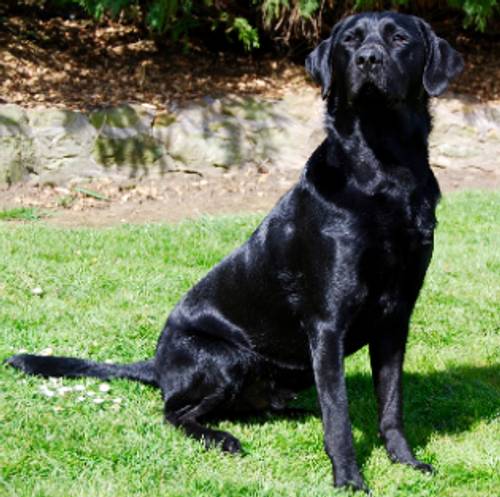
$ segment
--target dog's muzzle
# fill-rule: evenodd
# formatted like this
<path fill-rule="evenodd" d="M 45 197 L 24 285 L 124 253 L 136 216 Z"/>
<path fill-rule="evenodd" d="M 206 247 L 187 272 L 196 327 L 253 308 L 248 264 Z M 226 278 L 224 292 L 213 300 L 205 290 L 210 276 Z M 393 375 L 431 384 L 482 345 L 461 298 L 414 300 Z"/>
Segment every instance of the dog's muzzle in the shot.
<path fill-rule="evenodd" d="M 376 90 L 375 94 L 385 95 L 387 92 L 387 83 L 386 74 L 387 68 L 384 50 L 376 44 L 371 43 L 362 46 L 354 53 L 350 67 L 350 84 L 349 93 L 352 99 L 361 95 L 372 94 L 372 90 Z"/>
<path fill-rule="evenodd" d="M 355 63 L 357 68 L 363 73 L 367 75 L 375 72 L 380 70 L 383 63 L 383 52 L 380 48 L 375 45 L 361 46 L 355 54 Z"/>

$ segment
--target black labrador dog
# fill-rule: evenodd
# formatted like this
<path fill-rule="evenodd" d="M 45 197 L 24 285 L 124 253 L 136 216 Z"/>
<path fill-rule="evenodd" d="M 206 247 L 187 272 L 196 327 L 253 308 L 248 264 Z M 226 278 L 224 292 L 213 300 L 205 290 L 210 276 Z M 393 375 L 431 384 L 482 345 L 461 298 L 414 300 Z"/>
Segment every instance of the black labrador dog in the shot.
<path fill-rule="evenodd" d="M 75 358 L 15 355 L 6 362 L 30 374 L 72 377 L 127 378 L 158 386 L 163 394 L 165 419 L 206 444 L 233 453 L 240 451 L 240 442 L 230 434 L 204 425 L 208 417 L 268 409 L 281 410 L 299 390 L 315 385 L 318 391 L 326 451 L 334 467 L 335 485 L 366 489 L 355 458 L 344 371 L 344 357 L 368 344 L 379 411 L 379 429 L 391 459 L 428 472 L 432 467 L 414 458 L 402 428 L 402 369 L 410 317 L 431 258 L 439 189 L 428 162 L 427 140 L 432 125 L 428 110 L 429 95 L 440 95 L 463 68 L 462 57 L 419 18 L 393 13 L 366 13 L 346 18 L 335 26 L 330 36 L 307 57 L 306 69 L 321 86 L 327 108 L 326 117 L 327 138 L 312 154 L 298 183 L 284 195 L 246 243 L 225 258 L 185 295 L 168 317 L 153 359 L 128 365 L 103 364 Z"/>

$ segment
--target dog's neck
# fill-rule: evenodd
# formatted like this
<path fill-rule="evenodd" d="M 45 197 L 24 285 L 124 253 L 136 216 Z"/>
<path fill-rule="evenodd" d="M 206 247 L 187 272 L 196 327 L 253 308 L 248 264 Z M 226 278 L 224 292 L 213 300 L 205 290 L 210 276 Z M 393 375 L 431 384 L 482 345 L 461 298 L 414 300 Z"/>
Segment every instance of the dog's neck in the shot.
<path fill-rule="evenodd" d="M 399 176 L 408 186 L 415 186 L 427 181 L 430 171 L 428 160 L 428 145 L 427 141 L 431 128 L 431 121 L 426 97 L 410 102 L 402 102 L 392 103 L 367 101 L 350 104 L 332 96 L 328 101 L 326 119 L 327 142 L 328 146 L 327 157 L 327 167 L 335 168 L 337 176 L 343 176 L 344 181 L 349 181 L 361 189 L 375 190 L 388 180 L 397 181 Z"/>

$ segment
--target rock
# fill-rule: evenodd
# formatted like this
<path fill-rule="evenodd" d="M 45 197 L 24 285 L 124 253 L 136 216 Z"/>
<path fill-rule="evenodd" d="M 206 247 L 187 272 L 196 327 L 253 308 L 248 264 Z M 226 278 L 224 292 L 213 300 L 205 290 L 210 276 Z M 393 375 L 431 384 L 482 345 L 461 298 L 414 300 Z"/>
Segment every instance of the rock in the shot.
<path fill-rule="evenodd" d="M 60 178 L 78 175 L 84 175 L 86 170 L 95 168 L 95 164 L 92 163 L 91 152 L 97 133 L 85 115 L 78 112 L 55 109 L 38 108 L 27 111 L 37 160 L 37 166 L 33 171 L 49 182 L 52 176 L 54 183 L 61 183 Z"/>
<path fill-rule="evenodd" d="M 152 124 L 153 128 L 161 129 L 163 127 L 167 127 L 176 122 L 177 116 L 171 112 L 165 111 L 163 112 L 159 112 L 154 118 Z"/>
<path fill-rule="evenodd" d="M 11 136 L 15 136 L 21 133 L 29 137 L 29 125 L 27 116 L 25 111 L 19 106 L 11 104 L 8 104 L 0 106 L 0 136 L 4 137 Z"/>
<path fill-rule="evenodd" d="M 164 154 L 163 148 L 151 137 L 147 135 L 124 138 L 111 138 L 104 136 L 100 136 L 96 139 L 92 153 L 93 156 L 97 162 L 107 167 L 114 166 L 120 167 L 125 166 L 135 169 L 144 168 L 160 159 Z"/>
<path fill-rule="evenodd" d="M 430 137 L 430 159 L 431 165 L 457 170 L 475 167 L 479 167 L 486 170 L 494 171 L 498 169 L 499 163 L 497 156 L 500 144 L 500 105 L 491 103 L 483 104 L 474 103 L 464 98 L 444 98 L 432 100 L 431 110 L 433 117 L 433 131 Z"/>
<path fill-rule="evenodd" d="M 20 107 L 16 105 L 2 105 L 0 108 L 0 184 L 5 183 L 9 184 L 22 180 L 32 170 L 36 169 L 37 165 L 37 159 L 35 151 L 31 132 L 26 112 Z"/>
<path fill-rule="evenodd" d="M 311 150 L 305 148 L 311 143 L 301 146 L 312 135 L 308 127 L 312 120 L 308 117 L 301 121 L 290 115 L 281 101 L 252 98 L 228 97 L 220 100 L 205 99 L 199 104 L 192 104 L 176 111 L 176 120 L 168 113 L 162 119 L 154 118 L 152 136 L 162 143 L 171 158 L 181 162 L 193 169 L 204 170 L 213 166 L 227 168 L 247 163 L 259 164 L 265 159 L 271 164 L 284 163 L 288 166 L 302 166 Z M 320 130 L 313 141 L 319 143 L 324 135 L 321 129 L 321 118 L 315 118 Z M 296 110 L 298 105 L 291 105 Z"/>
<path fill-rule="evenodd" d="M 63 185 L 76 179 L 103 176 L 125 178 L 163 173 L 170 168 L 184 168 L 209 174 L 250 163 L 258 165 L 265 162 L 267 168 L 301 169 L 313 150 L 325 137 L 323 122 L 324 105 L 317 91 L 305 90 L 287 94 L 283 98 L 270 100 L 256 97 L 228 96 L 218 99 L 208 97 L 185 106 L 171 105 L 169 109 L 158 111 L 148 105 L 125 105 L 92 111 L 89 115 L 79 112 L 41 108 L 25 110 L 15 105 L 0 105 L 0 183 L 11 183 L 30 177 L 34 182 Z M 430 138 L 430 164 L 448 168 L 479 167 L 490 170 L 498 170 L 498 152 L 500 145 L 500 103 L 477 104 L 463 98 L 446 97 L 432 100 L 434 130 Z"/>
<path fill-rule="evenodd" d="M 99 109 L 91 113 L 89 118 L 91 123 L 97 130 L 101 130 L 106 126 L 113 128 L 135 128 L 140 122 L 140 118 L 136 111 L 132 106 L 126 105 L 122 105 L 114 108 Z"/>
<path fill-rule="evenodd" d="M 116 168 L 127 170 L 132 177 L 142 173 L 147 174 L 149 169 L 152 165 L 158 165 L 165 170 L 167 165 L 166 150 L 151 133 L 151 128 L 155 119 L 154 111 L 147 107 L 124 105 L 119 107 L 96 111 L 91 114 L 90 120 L 98 135 L 93 145 L 92 156 L 96 162 L 107 168 Z"/>

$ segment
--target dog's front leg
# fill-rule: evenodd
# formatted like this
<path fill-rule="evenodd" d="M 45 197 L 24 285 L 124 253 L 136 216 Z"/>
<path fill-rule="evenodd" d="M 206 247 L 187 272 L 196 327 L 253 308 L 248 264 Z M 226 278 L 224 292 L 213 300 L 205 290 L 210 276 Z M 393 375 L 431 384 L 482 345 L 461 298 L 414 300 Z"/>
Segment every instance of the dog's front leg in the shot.
<path fill-rule="evenodd" d="M 359 490 L 368 490 L 361 476 L 356 460 L 353 441 L 351 423 L 349 418 L 347 393 L 344 372 L 343 330 L 340 330 L 329 322 L 315 322 L 310 330 L 310 343 L 315 381 L 318 393 L 324 430 L 324 441 L 326 451 L 332 462 L 334 473 L 334 484 L 338 487 L 347 486 Z"/>
<path fill-rule="evenodd" d="M 433 472 L 432 466 L 415 459 L 404 433 L 402 413 L 402 375 L 404 355 L 408 331 L 407 319 L 403 319 L 404 323 L 387 324 L 386 328 L 373 337 L 369 345 L 373 379 L 378 402 L 379 422 L 379 430 L 387 451 L 392 461 L 409 465 L 425 472 Z"/>

